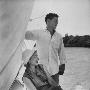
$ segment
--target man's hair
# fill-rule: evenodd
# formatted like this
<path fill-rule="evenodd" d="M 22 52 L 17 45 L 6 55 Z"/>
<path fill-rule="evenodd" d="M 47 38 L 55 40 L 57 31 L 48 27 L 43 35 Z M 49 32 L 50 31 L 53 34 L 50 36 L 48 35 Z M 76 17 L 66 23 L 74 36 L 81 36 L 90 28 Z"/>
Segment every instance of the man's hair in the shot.
<path fill-rule="evenodd" d="M 56 18 L 60 17 L 56 14 L 54 13 L 51 13 L 47 14 L 45 18 L 45 22 L 47 23 L 47 19 L 48 19 L 52 20 L 54 17 L 58 17 Z"/>

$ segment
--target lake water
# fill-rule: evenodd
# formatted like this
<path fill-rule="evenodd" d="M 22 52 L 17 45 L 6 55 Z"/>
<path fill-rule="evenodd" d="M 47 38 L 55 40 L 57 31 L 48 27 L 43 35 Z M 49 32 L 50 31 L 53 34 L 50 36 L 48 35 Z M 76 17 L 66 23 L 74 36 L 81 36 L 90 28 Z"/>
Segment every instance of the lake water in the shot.
<path fill-rule="evenodd" d="M 60 78 L 60 84 L 64 90 L 74 90 L 77 85 L 79 85 L 84 86 L 82 87 L 86 90 L 90 90 L 90 48 L 73 48 L 69 47 L 71 48 L 65 48 L 65 51 L 67 60 L 66 69 L 64 75 L 61 75 Z"/>

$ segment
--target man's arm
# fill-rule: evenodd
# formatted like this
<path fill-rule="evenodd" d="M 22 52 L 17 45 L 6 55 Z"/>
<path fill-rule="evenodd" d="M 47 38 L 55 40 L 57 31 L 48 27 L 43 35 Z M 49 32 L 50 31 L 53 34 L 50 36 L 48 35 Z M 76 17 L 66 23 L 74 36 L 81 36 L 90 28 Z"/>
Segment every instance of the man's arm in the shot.
<path fill-rule="evenodd" d="M 59 70 L 58 74 L 61 75 L 63 75 L 65 70 L 66 57 L 65 55 L 64 48 L 63 40 L 61 39 L 60 47 L 59 48 L 58 52 L 60 63 Z"/>
<path fill-rule="evenodd" d="M 38 30 L 34 30 L 32 31 L 27 31 L 25 34 L 25 39 L 28 40 L 35 40 L 39 39 L 39 31 Z"/>

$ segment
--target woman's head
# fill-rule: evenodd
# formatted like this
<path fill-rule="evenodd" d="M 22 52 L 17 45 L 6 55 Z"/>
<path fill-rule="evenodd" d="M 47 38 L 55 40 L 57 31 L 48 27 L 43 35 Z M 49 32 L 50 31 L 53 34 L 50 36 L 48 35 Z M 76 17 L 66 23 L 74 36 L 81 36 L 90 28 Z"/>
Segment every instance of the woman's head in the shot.
<path fill-rule="evenodd" d="M 38 59 L 37 51 L 35 50 L 26 49 L 22 54 L 22 59 L 24 63 L 24 64 L 26 67 L 28 63 L 29 66 L 29 64 L 33 65 L 37 65 L 38 63 L 39 57 Z"/>

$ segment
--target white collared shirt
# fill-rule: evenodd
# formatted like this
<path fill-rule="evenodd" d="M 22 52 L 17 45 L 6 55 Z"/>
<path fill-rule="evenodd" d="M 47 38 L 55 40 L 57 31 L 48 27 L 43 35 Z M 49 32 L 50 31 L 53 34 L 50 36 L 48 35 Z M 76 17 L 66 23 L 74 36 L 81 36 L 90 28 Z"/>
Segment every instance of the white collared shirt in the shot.
<path fill-rule="evenodd" d="M 27 31 L 25 35 L 25 38 L 28 40 L 36 40 L 37 44 L 36 43 L 37 49 L 37 50 L 39 58 L 39 63 L 45 65 L 50 73 L 52 74 L 50 75 L 53 75 L 57 73 L 58 73 L 59 69 L 59 64 L 65 64 L 66 60 L 65 54 L 64 51 L 64 47 L 62 38 L 60 34 L 56 32 L 54 34 L 51 38 L 51 36 L 50 32 L 47 30 L 35 30 L 31 31 Z"/>

